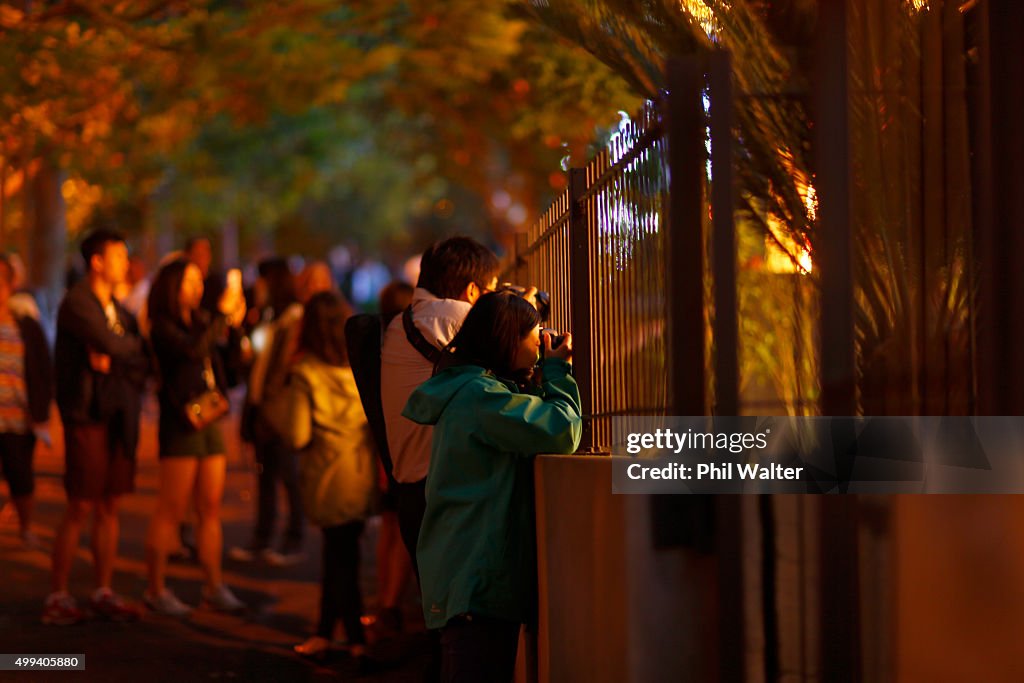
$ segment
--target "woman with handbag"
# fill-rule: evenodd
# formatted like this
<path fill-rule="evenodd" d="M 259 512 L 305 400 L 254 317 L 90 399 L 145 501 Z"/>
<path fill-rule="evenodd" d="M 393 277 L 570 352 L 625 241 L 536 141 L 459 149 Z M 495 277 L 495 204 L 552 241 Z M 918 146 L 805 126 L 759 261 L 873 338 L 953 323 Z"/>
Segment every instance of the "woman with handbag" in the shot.
<path fill-rule="evenodd" d="M 375 489 L 377 471 L 370 431 L 347 355 L 344 328 L 351 311 L 344 299 L 334 292 L 320 292 L 307 302 L 299 338 L 300 359 L 292 368 L 284 393 L 266 406 L 267 420 L 288 446 L 299 452 L 300 487 L 303 507 L 310 521 L 321 528 L 323 535 L 323 567 L 319 625 L 315 636 L 294 648 L 299 655 L 316 658 L 327 656 L 337 620 L 344 623 L 350 653 L 364 672 L 376 665 L 366 656 L 359 577 L 359 540 Z"/>
<path fill-rule="evenodd" d="M 160 480 L 158 500 L 146 539 L 146 555 L 149 579 L 144 601 L 153 611 L 170 616 L 185 616 L 192 610 L 167 589 L 164 581 L 168 553 L 176 545 L 178 529 L 194 492 L 196 501 L 198 558 L 206 576 L 201 599 L 215 610 L 233 612 L 245 607 L 223 582 L 221 570 L 222 538 L 220 511 L 226 472 L 226 454 L 219 420 L 228 413 L 227 381 L 216 343 L 240 326 L 245 314 L 245 301 L 239 286 L 228 286 L 212 315 L 201 308 L 203 282 L 200 269 L 187 259 L 177 259 L 163 266 L 154 281 L 148 299 L 150 338 L 160 377 L 158 395 L 160 408 L 159 433 Z"/>

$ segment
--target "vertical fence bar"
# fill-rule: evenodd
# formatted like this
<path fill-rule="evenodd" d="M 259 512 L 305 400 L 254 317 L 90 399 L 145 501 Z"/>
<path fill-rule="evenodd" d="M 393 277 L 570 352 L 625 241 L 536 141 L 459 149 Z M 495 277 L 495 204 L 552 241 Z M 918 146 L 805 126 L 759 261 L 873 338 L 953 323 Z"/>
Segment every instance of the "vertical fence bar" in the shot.
<path fill-rule="evenodd" d="M 592 365 L 593 346 L 591 331 L 590 292 L 590 237 L 588 226 L 587 208 L 582 198 L 587 188 L 586 169 L 570 169 L 569 185 L 570 189 L 570 255 L 569 266 L 572 297 L 571 306 L 571 331 L 573 335 L 573 359 L 574 373 L 580 389 L 583 415 L 588 416 L 593 414 L 593 398 Z M 584 420 L 579 452 L 590 452 L 593 447 L 593 426 L 589 418 Z"/>
<path fill-rule="evenodd" d="M 733 110 L 732 61 L 729 51 L 717 50 L 710 54 L 708 64 L 710 98 L 709 121 L 711 145 L 712 275 L 714 288 L 715 400 L 714 415 L 731 416 L 739 414 L 739 398 L 736 245 L 734 218 L 735 200 L 733 158 Z M 745 633 L 744 593 L 738 587 L 743 585 L 744 546 L 741 496 L 719 496 L 715 502 L 717 556 L 720 582 L 718 590 L 720 612 L 719 645 L 720 681 L 741 683 L 746 677 L 746 639 L 735 635 Z"/>
<path fill-rule="evenodd" d="M 678 415 L 705 415 L 705 382 L 703 292 L 704 246 L 702 216 L 702 176 L 704 172 L 704 117 L 701 94 L 703 78 L 697 57 L 672 58 L 668 64 L 668 153 L 670 173 L 668 231 L 666 244 L 668 297 L 667 304 L 668 345 L 666 351 L 669 374 L 669 399 L 672 412 Z"/>
<path fill-rule="evenodd" d="M 528 237 L 528 232 L 520 232 L 515 234 L 514 245 L 514 262 L 513 270 L 516 282 L 525 281 L 522 276 L 528 274 L 523 272 L 526 267 L 526 263 L 521 261 L 521 255 L 526 249 Z"/>
<path fill-rule="evenodd" d="M 739 410 L 738 339 L 735 229 L 734 220 L 733 145 L 732 137 L 733 119 L 733 104 L 731 70 L 731 56 L 727 51 L 717 50 L 711 53 L 709 63 L 712 185 L 713 247 L 712 277 L 714 285 L 715 322 L 714 339 L 716 351 L 715 362 L 715 415 L 737 415 Z"/>
<path fill-rule="evenodd" d="M 824 415 L 849 416 L 856 413 L 854 377 L 853 284 L 850 196 L 849 105 L 846 45 L 847 0 L 827 0 L 821 3 L 819 21 L 819 56 L 815 87 L 816 108 L 818 189 L 820 229 L 819 254 L 822 293 L 820 326 L 821 354 L 822 411 Z"/>
<path fill-rule="evenodd" d="M 846 416 L 856 414 L 853 309 L 853 281 L 851 225 L 851 193 L 848 53 L 850 0 L 823 0 L 819 5 L 816 48 L 817 55 L 813 86 L 816 129 L 816 163 L 818 179 L 821 282 L 820 332 L 821 354 L 822 409 L 825 415 Z M 820 680 L 854 683 L 862 680 L 861 651 L 858 509 L 856 496 L 823 496 L 820 502 L 820 561 L 818 588 L 820 672 L 816 672 Z M 843 425 L 833 425 L 833 442 L 844 443 Z"/>
<path fill-rule="evenodd" d="M 982 213 L 978 229 L 979 307 L 977 322 L 978 338 L 978 415 L 1024 415 L 1024 393 L 1020 388 L 1020 379 L 1024 370 L 1021 347 L 1024 342 L 1024 319 L 1018 310 L 1024 293 L 1024 276 L 1018 263 L 1024 244 L 1021 227 L 1024 216 L 1024 199 L 1021 192 L 1024 175 L 1019 161 L 1024 150 L 1024 136 L 1020 124 L 1024 109 L 1024 100 L 1018 84 L 1024 75 L 1019 54 L 1019 36 L 1024 24 L 1024 6 L 1011 0 L 993 0 L 983 4 L 983 24 L 982 101 L 980 111 L 983 156 L 976 161 L 982 182 L 971 191 L 981 191 Z"/>

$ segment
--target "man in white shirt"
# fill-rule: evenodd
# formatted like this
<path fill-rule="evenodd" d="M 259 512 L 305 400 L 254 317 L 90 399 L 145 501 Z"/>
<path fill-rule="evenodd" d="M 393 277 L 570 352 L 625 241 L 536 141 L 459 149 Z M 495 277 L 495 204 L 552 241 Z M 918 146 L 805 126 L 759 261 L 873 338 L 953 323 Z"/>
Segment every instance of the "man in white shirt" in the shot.
<path fill-rule="evenodd" d="M 393 463 L 393 475 L 398 484 L 396 489 L 400 530 L 418 576 L 416 545 L 425 507 L 424 486 L 430 460 L 432 429 L 412 422 L 401 415 L 409 396 L 418 386 L 431 377 L 437 355 L 454 337 L 472 306 L 482 295 L 496 289 L 499 270 L 498 258 L 488 249 L 469 237 L 454 237 L 432 245 L 423 255 L 420 273 L 410 309 L 394 318 L 386 330 L 381 351 L 381 395 L 389 449 Z"/>

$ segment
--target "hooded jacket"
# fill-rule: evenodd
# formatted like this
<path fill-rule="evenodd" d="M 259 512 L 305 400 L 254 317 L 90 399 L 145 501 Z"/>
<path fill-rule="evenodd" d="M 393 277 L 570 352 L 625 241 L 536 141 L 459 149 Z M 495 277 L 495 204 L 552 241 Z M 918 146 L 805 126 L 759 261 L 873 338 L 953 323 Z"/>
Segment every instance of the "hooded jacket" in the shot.
<path fill-rule="evenodd" d="M 304 509 L 311 522 L 322 527 L 334 526 L 366 518 L 375 488 L 377 469 L 371 436 L 351 368 L 330 365 L 307 353 L 292 369 L 284 391 L 264 404 L 264 413 L 273 428 L 289 447 L 299 451 L 300 486 Z"/>
<path fill-rule="evenodd" d="M 480 366 L 467 365 L 448 368 L 423 384 L 411 396 L 402 414 L 417 423 L 434 426 L 430 467 L 426 482 L 426 508 L 417 549 L 425 618 L 428 628 L 441 628 L 452 618 L 466 613 L 526 623 L 534 616 L 536 562 L 532 456 L 538 453 L 572 453 L 579 445 L 582 424 L 578 389 L 567 362 L 549 358 L 542 365 L 544 380 L 539 396 L 520 392 L 514 383 L 503 381 Z"/>

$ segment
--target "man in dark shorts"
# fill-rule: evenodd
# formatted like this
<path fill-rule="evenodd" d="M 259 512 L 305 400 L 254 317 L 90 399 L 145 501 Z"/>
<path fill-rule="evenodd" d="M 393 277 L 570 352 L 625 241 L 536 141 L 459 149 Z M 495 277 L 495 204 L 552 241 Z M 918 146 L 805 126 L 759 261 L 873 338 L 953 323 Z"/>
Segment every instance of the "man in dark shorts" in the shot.
<path fill-rule="evenodd" d="M 68 592 L 69 577 L 82 526 L 91 511 L 93 520 L 91 536 L 97 588 L 91 596 L 89 607 L 94 615 L 120 621 L 137 619 L 141 611 L 113 592 L 111 586 L 118 541 L 118 507 L 121 496 L 133 490 L 142 392 L 149 363 L 136 321 L 112 296 L 115 287 L 127 278 L 128 254 L 124 236 L 111 230 L 99 229 L 89 234 L 80 246 L 88 274 L 67 292 L 58 311 L 56 349 L 57 402 L 64 426 L 66 459 L 65 487 L 68 504 L 54 541 L 51 593 L 44 604 L 43 623 L 61 625 L 79 622 L 85 615 Z"/>

